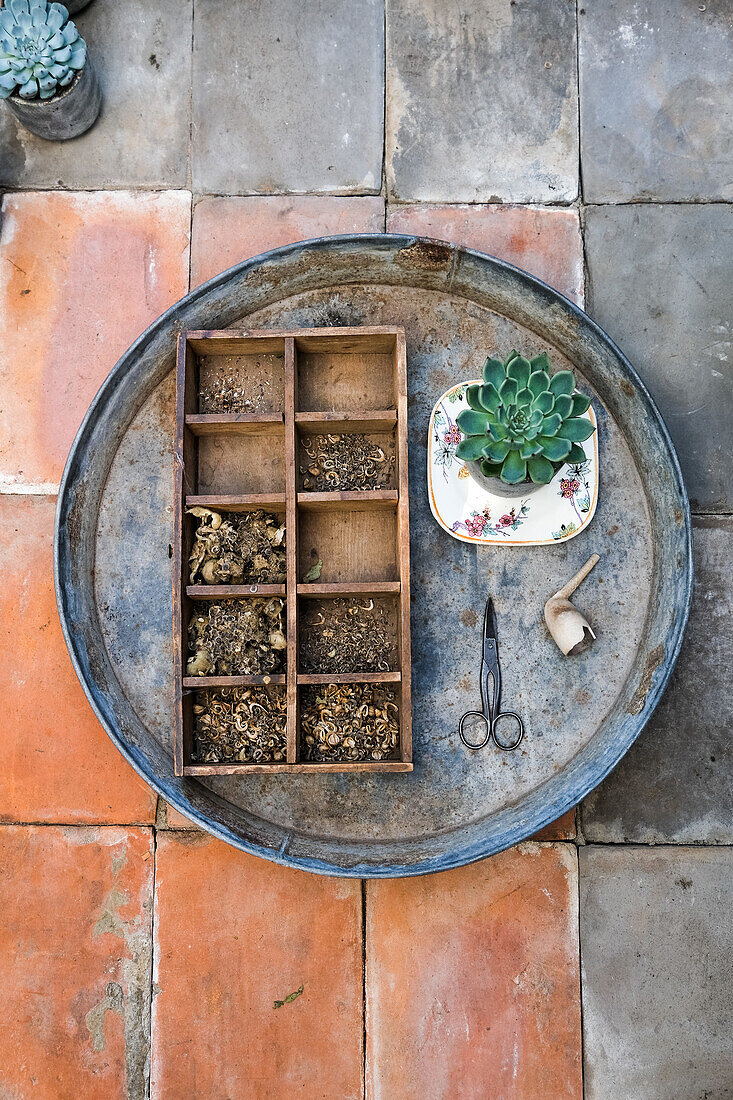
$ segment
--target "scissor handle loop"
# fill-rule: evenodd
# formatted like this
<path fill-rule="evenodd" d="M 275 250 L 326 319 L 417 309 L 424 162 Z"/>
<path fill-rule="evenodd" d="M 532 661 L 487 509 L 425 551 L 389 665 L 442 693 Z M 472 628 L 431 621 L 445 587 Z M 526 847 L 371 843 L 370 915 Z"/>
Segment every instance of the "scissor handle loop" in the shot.
<path fill-rule="evenodd" d="M 502 711 L 495 716 L 491 724 L 491 735 L 496 747 L 504 751 L 512 751 L 518 748 L 524 737 L 524 727 L 522 719 L 516 712 L 506 711 Z M 511 718 L 516 721 L 519 735 L 512 743 L 503 743 L 497 738 L 496 731 L 497 724 L 504 718 Z"/>
<path fill-rule="evenodd" d="M 485 747 L 492 735 L 491 725 L 486 715 L 481 711 L 466 711 L 460 719 L 459 728 L 460 739 L 467 748 L 474 750 L 478 750 Z M 468 740 L 464 733 L 464 724 L 467 718 L 475 718 L 482 720 L 486 728 L 486 732 L 483 740 L 478 743 L 474 743 Z"/>

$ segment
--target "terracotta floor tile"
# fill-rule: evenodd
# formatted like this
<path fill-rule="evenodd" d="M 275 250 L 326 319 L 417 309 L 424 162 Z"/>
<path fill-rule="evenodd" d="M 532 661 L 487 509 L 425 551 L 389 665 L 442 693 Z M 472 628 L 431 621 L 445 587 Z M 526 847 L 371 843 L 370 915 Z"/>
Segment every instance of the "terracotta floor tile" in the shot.
<path fill-rule="evenodd" d="M 569 845 L 542 846 L 528 843 L 493 858 L 458 870 L 412 879 L 367 882 L 367 1095 L 374 1100 L 494 1100 L 561 1100 L 582 1096 L 576 851 Z"/>
<path fill-rule="evenodd" d="M 572 809 L 560 817 L 537 832 L 531 839 L 537 841 L 573 840 L 576 836 L 576 829 L 575 810 Z"/>
<path fill-rule="evenodd" d="M 3 1025 L 0 1029 L 0 1095 L 11 1100 L 30 1098 L 37 1100 L 141 1100 L 145 1096 L 148 1041 L 153 864 L 151 829 L 4 826 L 0 828 L 0 895 L 2 899 L 2 934 L 0 938 L 0 971 L 3 976 Z"/>
<path fill-rule="evenodd" d="M 0 770 L 0 820 L 84 823 L 153 823 L 155 815 L 156 796 L 120 755 L 98 722 L 75 675 L 62 636 L 55 601 L 52 570 L 52 540 L 56 499 L 37 496 L 0 495 L 0 643 L 7 658 L 4 674 L 0 679 L 0 725 L 3 742 L 3 764 Z"/>
<path fill-rule="evenodd" d="M 158 824 L 160 828 L 165 828 L 175 830 L 192 830 L 200 828 L 196 824 L 187 818 L 172 806 L 161 799 L 158 812 Z"/>
<path fill-rule="evenodd" d="M 179 191 L 154 193 L 97 192 L 93 193 L 31 192 L 5 195 L 2 201 L 0 235 L 0 488 L 28 484 L 54 488 L 59 482 L 70 444 L 94 394 L 123 351 L 153 320 L 187 291 L 190 214 L 190 193 Z"/>
<path fill-rule="evenodd" d="M 531 273 L 579 304 L 583 303 L 584 274 L 583 251 L 578 214 L 575 210 L 499 204 L 485 205 L 441 205 L 421 204 L 392 207 L 388 210 L 387 227 L 388 232 L 406 232 L 445 240 L 494 255 Z"/>
<path fill-rule="evenodd" d="M 156 876 L 155 977 L 158 991 L 153 1003 L 152 1100 L 195 1097 L 217 1100 L 275 1098 L 359 1098 L 362 1090 L 362 973 L 361 894 L 359 881 L 333 879 L 292 871 L 244 854 L 203 834 L 158 833 Z M 272 1006 L 303 986 L 303 994 L 278 1009 Z"/>
<path fill-rule="evenodd" d="M 216 197 L 203 199 L 195 206 L 193 222 L 191 287 L 197 286 L 230 266 L 275 247 L 318 236 L 351 233 L 382 232 L 384 225 L 384 200 L 376 196 L 356 197 L 304 196 L 255 196 L 251 197 Z"/>

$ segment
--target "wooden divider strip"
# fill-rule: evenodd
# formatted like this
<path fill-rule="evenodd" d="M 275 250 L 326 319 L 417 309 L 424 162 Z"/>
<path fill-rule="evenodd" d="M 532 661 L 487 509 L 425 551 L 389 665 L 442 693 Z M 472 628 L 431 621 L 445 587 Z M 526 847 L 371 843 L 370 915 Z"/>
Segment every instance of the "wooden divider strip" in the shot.
<path fill-rule="evenodd" d="M 295 340 L 288 336 L 285 340 L 285 445 L 286 495 L 286 600 L 287 626 L 287 763 L 294 764 L 298 757 L 298 689 L 297 682 L 298 648 L 297 563 L 297 465 L 295 415 L 297 382 L 297 367 L 295 355 Z"/>
<path fill-rule="evenodd" d="M 402 674 L 401 693 L 400 751 L 402 760 L 412 761 L 411 688 L 410 591 L 409 493 L 407 428 L 407 358 L 405 334 L 399 330 L 396 336 L 396 392 L 398 413 L 397 436 L 398 486 L 399 492 L 397 533 L 399 570 L 401 586 L 400 603 L 400 666 Z"/>

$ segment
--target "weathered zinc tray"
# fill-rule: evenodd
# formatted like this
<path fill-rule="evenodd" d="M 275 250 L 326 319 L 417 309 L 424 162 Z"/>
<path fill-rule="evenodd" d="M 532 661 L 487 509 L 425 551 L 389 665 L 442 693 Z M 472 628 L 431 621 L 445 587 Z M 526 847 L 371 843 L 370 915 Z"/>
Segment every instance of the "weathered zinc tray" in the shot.
<path fill-rule="evenodd" d="M 278 249 L 229 270 L 190 294 L 160 318 L 124 355 L 100 389 L 72 448 L 59 494 L 55 554 L 58 605 L 72 660 L 90 701 L 114 742 L 147 781 L 187 817 L 234 845 L 279 862 L 329 874 L 393 877 L 439 870 L 488 856 L 533 834 L 584 797 L 624 755 L 655 707 L 678 653 L 689 605 L 692 569 L 689 506 L 670 439 L 640 379 L 615 346 L 582 311 L 537 280 L 503 262 L 439 242 L 387 235 L 327 238 Z M 412 601 L 413 772 L 400 775 L 286 774 L 175 778 L 174 773 L 173 655 L 171 634 L 176 337 L 181 329 L 332 327 L 381 324 L 404 327 L 407 333 Z M 485 356 L 514 348 L 531 354 L 547 349 L 555 367 L 574 367 L 599 419 L 600 489 L 596 515 L 588 530 L 571 541 L 540 547 L 479 546 L 456 541 L 431 516 L 425 484 L 427 424 L 436 398 L 451 386 L 478 375 Z M 501 641 L 504 701 L 523 716 L 527 736 L 518 752 L 466 751 L 456 730 L 461 713 L 477 704 L 480 624 L 486 594 L 494 597 Z M 599 636 L 582 658 L 563 658 L 543 626 L 542 603 L 594 551 L 602 561 L 575 598 Z"/>

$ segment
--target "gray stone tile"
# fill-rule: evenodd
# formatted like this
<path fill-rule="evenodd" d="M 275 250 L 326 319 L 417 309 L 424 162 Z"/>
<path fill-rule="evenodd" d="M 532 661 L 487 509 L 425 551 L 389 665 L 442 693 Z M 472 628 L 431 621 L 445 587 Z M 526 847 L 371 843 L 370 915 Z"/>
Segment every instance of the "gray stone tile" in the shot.
<path fill-rule="evenodd" d="M 469 0 L 451 5 L 442 0 L 387 0 L 387 175 L 390 194 L 398 199 L 461 202 L 492 202 L 573 201 L 578 191 L 578 136 L 575 4 L 564 0 Z"/>
<path fill-rule="evenodd" d="M 583 835 L 590 841 L 655 843 L 667 841 L 681 843 L 733 844 L 733 744 L 733 697 L 728 683 L 733 665 L 733 517 L 696 517 L 694 532 L 695 578 L 692 611 L 680 655 L 665 694 L 647 727 L 616 769 L 582 804 Z"/>
<path fill-rule="evenodd" d="M 587 292 L 588 310 L 629 357 L 656 400 L 677 449 L 693 509 L 704 512 L 731 512 L 731 446 L 733 442 L 733 388 L 731 384 L 733 325 L 730 306 L 733 281 L 733 205 L 647 205 L 589 207 L 586 214 L 586 250 L 589 273 Z"/>
<path fill-rule="evenodd" d="M 194 187 L 199 191 L 236 194 L 282 192 L 377 193 L 381 190 L 383 133 L 384 14 L 380 0 L 361 0 L 356 4 L 345 4 L 340 0 L 322 0 L 308 4 L 293 0 L 270 0 L 266 3 L 232 4 L 231 0 L 198 0 L 195 9 L 193 168 Z"/>
<path fill-rule="evenodd" d="M 729 849 L 590 848 L 580 848 L 580 919 L 586 1100 L 721 1100 L 733 1096 L 733 852 Z"/>
<path fill-rule="evenodd" d="M 582 171 L 585 200 L 589 202 L 613 202 L 635 200 L 733 199 L 733 8 L 730 3 L 644 0 L 606 0 L 602 3 L 585 3 L 579 10 L 579 37 Z"/>
<path fill-rule="evenodd" d="M 157 0 L 153 5 L 145 0 L 97 0 L 73 19 L 87 41 L 104 94 L 102 114 L 92 129 L 77 139 L 61 143 L 44 142 L 21 127 L 7 108 L 0 104 L 0 185 L 24 187 L 81 189 L 139 187 L 186 187 L 190 118 L 192 0 Z"/>

